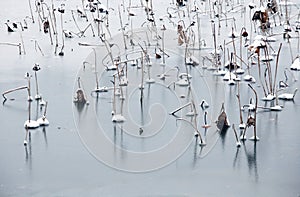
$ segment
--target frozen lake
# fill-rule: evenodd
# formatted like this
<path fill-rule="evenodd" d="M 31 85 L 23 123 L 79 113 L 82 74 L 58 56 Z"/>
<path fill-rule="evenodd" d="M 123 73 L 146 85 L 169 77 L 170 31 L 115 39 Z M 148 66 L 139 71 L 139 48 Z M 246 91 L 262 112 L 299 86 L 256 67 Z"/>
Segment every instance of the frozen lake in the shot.
<path fill-rule="evenodd" d="M 51 38 L 40 29 L 33 0 L 31 1 L 35 23 L 30 18 L 30 10 L 27 1 L 14 0 L 0 2 L 3 9 L 0 15 L 0 43 L 10 43 L 17 44 L 23 41 L 22 55 L 19 55 L 18 47 L 4 44 L 0 44 L 0 92 L 26 85 L 25 71 L 33 75 L 31 82 L 33 96 L 36 94 L 33 67 L 36 62 L 42 69 L 37 72 L 40 92 L 44 99 L 48 101 L 47 118 L 50 122 L 49 126 L 30 130 L 27 146 L 22 145 L 26 134 L 24 123 L 28 118 L 28 105 L 31 105 L 31 117 L 36 120 L 43 115 L 44 111 L 36 100 L 28 103 L 26 89 L 7 95 L 8 99 L 0 108 L 1 129 L 0 142 L 0 196 L 242 196 L 300 196 L 300 153 L 299 132 L 300 97 L 297 93 L 293 101 L 277 101 L 283 108 L 280 112 L 268 110 L 270 102 L 262 102 L 263 90 L 258 74 L 258 68 L 256 64 L 250 69 L 257 82 L 252 85 L 259 94 L 259 106 L 266 108 L 257 110 L 257 130 L 260 140 L 256 142 L 248 140 L 253 134 L 253 127 L 247 128 L 247 140 L 237 149 L 232 126 L 220 136 L 215 124 L 223 102 L 231 125 L 239 125 L 239 110 L 237 98 L 238 85 L 231 86 L 203 66 L 212 64 L 207 60 L 202 61 L 214 48 L 210 13 L 199 13 L 200 21 L 201 37 L 207 44 L 202 50 L 189 50 L 201 63 L 197 66 L 185 66 L 184 62 L 185 46 L 178 46 L 177 22 L 187 26 L 197 19 L 192 11 L 189 16 L 184 6 L 177 14 L 177 8 L 168 1 L 153 1 L 154 16 L 158 30 L 154 31 L 146 20 L 147 16 L 143 8 L 132 9 L 137 16 L 128 17 L 127 11 L 121 5 L 120 12 L 129 38 L 126 41 L 128 49 L 124 51 L 124 42 L 119 20 L 118 5 L 124 2 L 114 1 L 109 2 L 109 33 L 106 28 L 98 29 L 92 21 L 96 14 L 88 13 L 88 22 L 76 13 L 76 9 L 82 6 L 81 1 L 54 0 L 56 9 L 65 3 L 65 13 L 63 14 L 64 28 L 74 32 L 79 32 L 72 18 L 72 11 L 81 31 L 92 23 L 95 37 L 89 28 L 83 37 L 65 38 L 64 56 L 58 56 L 62 46 L 62 36 L 58 34 L 58 51 L 55 55 L 55 36 L 53 39 L 54 45 L 50 44 Z M 121 60 L 139 58 L 146 47 L 149 52 L 151 64 L 140 69 L 141 59 L 135 67 L 130 61 L 127 66 L 128 86 L 117 89 L 125 99 L 117 95 L 114 99 L 113 88 L 103 93 L 91 93 L 96 86 L 95 77 L 95 53 L 99 87 L 113 87 L 118 79 L 113 77 L 116 71 L 105 71 L 107 49 L 97 33 L 105 33 L 112 50 L 114 58 L 119 54 Z M 297 32 L 292 31 L 290 43 L 282 37 L 283 27 L 278 25 L 272 29 L 276 42 L 270 43 L 271 48 L 277 51 L 282 42 L 276 84 L 287 76 L 289 87 L 281 92 L 293 92 L 295 88 L 299 88 L 299 71 L 290 71 L 291 57 L 295 58 L 297 54 Z M 248 1 L 244 3 L 246 12 L 240 11 L 235 2 L 231 3 L 234 11 L 226 13 L 230 19 L 227 24 L 222 20 L 220 30 L 215 17 L 217 45 L 223 45 L 224 39 L 227 44 L 225 48 L 233 52 L 232 39 L 228 37 L 233 26 L 239 34 L 244 25 L 250 34 L 249 10 Z M 203 147 L 199 146 L 199 140 L 194 137 L 194 130 L 189 123 L 175 119 L 181 117 L 188 120 L 193 120 L 185 114 L 191 111 L 189 107 L 177 112 L 175 117 L 168 114 L 175 109 L 192 101 L 195 103 L 198 115 L 196 120 L 198 129 L 206 143 Z M 75 105 L 73 101 L 78 85 L 78 76 L 89 103 L 82 106 Z M 255 98 L 246 81 L 240 81 L 241 104 L 247 104 L 251 98 Z M 188 71 L 191 76 L 191 91 L 185 86 L 177 85 L 177 71 L 181 73 Z M 13 32 L 7 32 L 6 22 L 24 22 L 25 18 L 28 28 L 21 31 L 20 26 Z M 166 54 L 165 67 L 162 66 L 162 59 L 157 59 L 154 52 L 162 46 L 163 39 Z M 292 27 L 296 24 L 298 11 L 295 6 L 289 7 Z M 112 122 L 112 111 L 125 117 L 126 122 L 117 124 Z M 208 112 L 208 122 L 212 126 L 206 130 L 201 127 L 204 123 L 204 111 Z M 211 105 L 205 111 L 199 106 L 203 98 Z M 209 9 L 207 3 L 195 1 L 201 10 Z M 198 45 L 197 28 L 198 22 L 192 28 L 195 34 L 195 49 Z M 61 31 L 60 13 L 56 11 L 58 31 Z M 238 37 L 235 41 L 238 55 L 240 51 L 240 42 Z M 138 87 L 142 81 L 143 74 L 145 82 L 143 91 Z M 168 71 L 167 79 L 161 80 L 160 75 Z M 276 61 L 276 57 L 270 64 L 274 73 Z M 245 122 L 249 112 L 245 111 L 241 113 Z M 253 26 L 252 39 L 261 32 L 255 32 Z M 132 1 L 132 5 L 140 5 L 140 1 Z M 175 17 L 168 18 L 167 11 Z M 164 23 L 166 31 L 160 30 Z M 155 83 L 146 82 L 153 78 Z M 246 48 L 243 57 L 246 62 Z M 130 45 L 130 37 L 135 45 Z M 50 6 L 52 1 L 45 1 Z M 231 6 L 222 9 L 230 10 Z M 125 6 L 130 3 L 125 0 Z"/>

